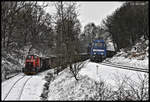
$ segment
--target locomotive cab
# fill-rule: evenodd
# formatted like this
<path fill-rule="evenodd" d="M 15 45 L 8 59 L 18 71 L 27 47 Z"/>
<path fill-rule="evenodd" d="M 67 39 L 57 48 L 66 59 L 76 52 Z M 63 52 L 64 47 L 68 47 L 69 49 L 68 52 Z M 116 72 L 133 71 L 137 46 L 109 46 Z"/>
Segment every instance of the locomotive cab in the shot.
<path fill-rule="evenodd" d="M 26 73 L 33 73 L 33 74 L 38 72 L 40 68 L 40 63 L 41 65 L 40 60 L 40 58 L 36 55 L 27 55 L 25 62 L 25 67 L 23 71 Z"/>
<path fill-rule="evenodd" d="M 91 47 L 90 55 L 90 59 L 93 61 L 102 61 L 102 58 L 103 60 L 106 56 L 106 45 L 104 41 L 105 40 L 94 40 Z"/>

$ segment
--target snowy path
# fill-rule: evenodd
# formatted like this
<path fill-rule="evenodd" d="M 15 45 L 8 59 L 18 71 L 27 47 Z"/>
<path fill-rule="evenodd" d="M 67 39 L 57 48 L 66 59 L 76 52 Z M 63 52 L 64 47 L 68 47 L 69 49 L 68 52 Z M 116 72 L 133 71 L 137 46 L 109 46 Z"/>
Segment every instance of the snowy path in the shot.
<path fill-rule="evenodd" d="M 114 78 L 115 80 L 117 76 L 119 78 L 117 79 L 124 77 L 122 76 L 127 76 L 131 78 L 132 80 L 137 81 L 138 81 L 138 75 L 142 76 L 147 75 L 148 77 L 148 74 L 143 72 L 139 72 L 130 70 L 122 69 L 108 66 L 99 64 L 98 63 L 88 62 L 89 63 L 85 65 L 87 66 L 84 66 L 79 73 L 82 75 L 86 75 L 93 79 L 97 81 L 102 80 L 103 80 L 113 85 L 115 85 L 116 84 L 114 80 Z"/>
<path fill-rule="evenodd" d="M 40 96 L 43 89 L 43 84 L 45 83 L 44 78 L 43 78 L 40 76 L 33 76 L 31 80 L 30 79 L 24 88 L 24 92 L 23 90 L 22 97 L 21 96 L 20 100 L 40 100 Z"/>
<path fill-rule="evenodd" d="M 42 72 L 36 75 L 29 76 L 25 75 L 24 79 L 23 77 L 18 83 L 17 82 L 13 89 L 10 91 L 10 93 L 5 100 L 40 100 L 40 96 L 43 90 L 43 86 L 45 82 L 44 78 L 47 72 L 51 71 L 49 69 L 48 71 Z M 0 96 L 2 96 L 2 100 L 4 100 L 4 99 L 12 86 L 16 81 L 24 75 L 23 73 L 20 74 L 10 79 L 3 82 L 2 83 L 2 92 L 1 90 L 2 95 Z M 22 88 L 24 84 L 27 80 L 27 83 L 25 85 L 23 89 Z M 27 79 L 28 79 L 29 79 L 28 82 Z M 31 77 L 33 78 L 30 78 Z"/>
<path fill-rule="evenodd" d="M 2 83 L 2 87 L 1 85 L 2 89 L 1 91 L 3 92 L 1 92 L 2 94 L 2 100 L 5 98 L 10 89 L 17 80 L 21 78 L 24 74 L 22 74 L 24 73 L 20 74 L 10 79 L 3 82 Z"/>
<path fill-rule="evenodd" d="M 19 100 L 19 98 L 21 94 L 22 90 L 23 87 L 25 82 L 30 78 L 32 77 L 30 76 L 26 76 L 24 77 L 20 80 L 18 81 L 20 82 L 16 82 L 18 83 L 14 86 L 5 100 Z"/>
<path fill-rule="evenodd" d="M 128 77 L 126 78 L 130 77 L 131 79 L 130 81 L 134 83 L 134 82 L 138 82 L 139 85 L 139 82 L 140 84 L 138 74 L 140 77 L 144 77 L 144 75 L 148 76 L 148 74 L 143 72 L 139 72 L 130 70 L 122 69 L 108 66 L 99 64 L 97 63 L 89 62 L 89 60 L 87 60 L 87 62 L 84 66 L 79 72 L 80 80 L 77 82 L 70 72 L 69 69 L 70 68 L 66 69 L 58 74 L 54 81 L 53 80 L 49 86 L 48 100 L 72 100 L 91 100 L 91 96 L 94 100 L 95 99 L 94 95 L 96 94 L 97 86 L 95 85 L 95 81 L 105 81 L 106 83 L 105 82 L 106 87 L 107 87 L 114 91 L 118 90 L 118 85 L 123 81 L 124 76 Z M 121 82 L 120 83 L 116 83 L 119 82 Z M 109 96 L 109 91 L 108 94 Z M 128 88 L 127 86 L 126 88 Z M 113 94 L 112 92 L 111 94 Z"/>

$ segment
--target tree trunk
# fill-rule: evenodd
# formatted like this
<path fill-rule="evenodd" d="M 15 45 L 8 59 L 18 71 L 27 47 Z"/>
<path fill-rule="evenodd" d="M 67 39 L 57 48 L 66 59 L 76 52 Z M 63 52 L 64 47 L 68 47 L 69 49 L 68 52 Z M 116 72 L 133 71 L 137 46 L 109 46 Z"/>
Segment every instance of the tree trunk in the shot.
<path fill-rule="evenodd" d="M 33 46 L 31 44 L 31 48 L 30 46 L 28 53 L 29 55 L 31 50 L 32 50 Z"/>
<path fill-rule="evenodd" d="M 70 71 L 71 71 L 73 75 L 76 80 L 77 81 L 78 81 L 76 71 L 73 70 L 72 65 L 73 64 L 68 65 L 70 66 Z"/>

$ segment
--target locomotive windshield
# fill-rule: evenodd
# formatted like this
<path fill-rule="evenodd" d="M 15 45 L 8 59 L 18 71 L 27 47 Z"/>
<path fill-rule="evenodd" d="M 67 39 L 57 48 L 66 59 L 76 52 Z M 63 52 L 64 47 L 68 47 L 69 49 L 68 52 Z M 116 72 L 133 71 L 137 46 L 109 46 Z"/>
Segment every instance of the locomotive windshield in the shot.
<path fill-rule="evenodd" d="M 34 56 L 34 59 L 37 59 L 37 56 Z"/>
<path fill-rule="evenodd" d="M 35 55 L 33 55 L 29 55 L 25 58 L 28 59 L 32 59 L 32 56 L 33 56 L 33 59 L 37 59 L 39 57 Z"/>
<path fill-rule="evenodd" d="M 27 59 L 31 59 L 32 57 L 33 56 L 29 55 L 25 58 Z"/>
<path fill-rule="evenodd" d="M 100 42 L 98 42 L 94 44 L 94 47 L 101 48 L 105 47 L 104 43 Z"/>

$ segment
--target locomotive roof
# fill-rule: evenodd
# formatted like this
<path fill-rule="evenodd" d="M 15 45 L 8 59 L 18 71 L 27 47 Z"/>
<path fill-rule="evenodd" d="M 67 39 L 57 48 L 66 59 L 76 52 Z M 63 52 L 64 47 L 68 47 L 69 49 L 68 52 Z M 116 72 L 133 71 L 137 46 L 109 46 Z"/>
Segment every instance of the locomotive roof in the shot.
<path fill-rule="evenodd" d="M 29 54 L 26 56 L 38 56 L 40 55 L 33 54 Z"/>
<path fill-rule="evenodd" d="M 95 40 L 92 42 L 106 42 L 103 40 Z"/>
<path fill-rule="evenodd" d="M 56 57 L 56 55 L 50 55 L 47 57 Z"/>

